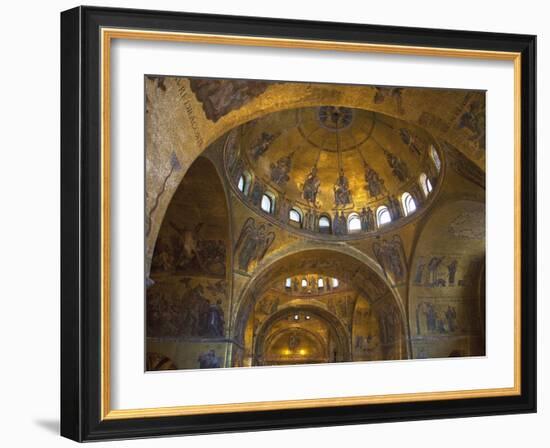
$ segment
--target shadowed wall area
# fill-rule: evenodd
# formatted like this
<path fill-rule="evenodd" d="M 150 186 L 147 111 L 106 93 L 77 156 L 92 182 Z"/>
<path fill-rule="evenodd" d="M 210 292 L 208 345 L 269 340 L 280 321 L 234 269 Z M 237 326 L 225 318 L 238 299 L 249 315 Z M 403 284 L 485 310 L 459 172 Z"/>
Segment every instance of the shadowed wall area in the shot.
<path fill-rule="evenodd" d="M 158 370 L 288 365 L 484 355 L 485 351 L 485 210 L 484 133 L 485 97 L 484 92 L 428 89 L 150 77 L 146 81 L 147 110 L 146 131 L 146 292 L 146 370 Z"/>

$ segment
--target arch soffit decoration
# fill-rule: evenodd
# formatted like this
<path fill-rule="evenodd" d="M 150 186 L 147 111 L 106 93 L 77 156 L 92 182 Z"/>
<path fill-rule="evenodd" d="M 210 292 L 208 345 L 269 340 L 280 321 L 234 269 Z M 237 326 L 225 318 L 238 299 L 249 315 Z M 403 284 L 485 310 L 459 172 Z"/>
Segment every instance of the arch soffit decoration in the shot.
<path fill-rule="evenodd" d="M 247 321 L 249 313 L 253 305 L 259 297 L 258 292 L 266 285 L 262 285 L 262 281 L 277 267 L 285 264 L 286 260 L 290 257 L 310 252 L 332 252 L 351 259 L 356 262 L 357 268 L 362 266 L 376 275 L 377 279 L 383 283 L 387 291 L 381 297 L 386 298 L 390 295 L 400 314 L 403 331 L 408 333 L 408 326 L 406 309 L 406 305 L 398 289 L 393 287 L 385 277 L 379 265 L 367 255 L 358 249 L 348 246 L 325 244 L 319 244 L 314 247 L 302 248 L 299 243 L 290 246 L 279 252 L 266 257 L 257 268 L 244 287 L 234 305 L 236 309 L 232 314 L 231 324 L 233 334 L 237 328 L 237 322 L 242 321 Z M 280 276 L 281 280 L 287 274 L 281 274 Z M 331 275 L 331 272 L 326 275 Z"/>

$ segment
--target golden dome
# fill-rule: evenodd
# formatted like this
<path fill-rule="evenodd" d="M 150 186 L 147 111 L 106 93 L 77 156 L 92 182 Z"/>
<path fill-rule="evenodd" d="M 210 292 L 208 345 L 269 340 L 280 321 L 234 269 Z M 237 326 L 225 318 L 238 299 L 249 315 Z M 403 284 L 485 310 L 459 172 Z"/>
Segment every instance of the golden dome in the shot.
<path fill-rule="evenodd" d="M 371 209 L 374 215 L 380 206 L 387 206 L 390 210 L 393 222 L 407 214 L 401 205 L 403 193 L 408 192 L 414 199 L 416 207 L 427 201 L 421 187 L 421 176 L 429 178 L 433 187 L 439 174 L 431 155 L 435 144 L 433 138 L 419 127 L 385 115 L 367 110 L 335 106 L 323 106 L 286 110 L 266 115 L 234 130 L 226 152 L 226 165 L 234 185 L 241 193 L 240 197 L 283 220 L 292 208 L 296 209 L 305 221 L 308 214 L 314 215 L 316 220 L 325 215 L 333 222 L 335 215 L 344 213 L 346 217 Z M 278 214 L 262 205 L 261 196 L 266 193 L 277 205 Z M 300 221 L 300 228 L 313 231 L 316 226 Z"/>

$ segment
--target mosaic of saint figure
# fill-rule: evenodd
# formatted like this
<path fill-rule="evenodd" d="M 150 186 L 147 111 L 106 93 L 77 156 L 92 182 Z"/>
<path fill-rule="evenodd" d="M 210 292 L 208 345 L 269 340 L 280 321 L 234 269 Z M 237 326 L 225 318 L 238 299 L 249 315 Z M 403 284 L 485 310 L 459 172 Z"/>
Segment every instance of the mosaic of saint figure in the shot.
<path fill-rule="evenodd" d="M 421 285 L 423 281 L 424 271 L 426 267 L 426 263 L 424 257 L 419 257 L 418 263 L 417 265 L 414 283 L 418 285 Z"/>
<path fill-rule="evenodd" d="M 368 207 L 366 212 L 367 228 L 368 231 L 371 231 L 375 230 L 375 218 L 373 210 L 369 207 Z"/>
<path fill-rule="evenodd" d="M 349 182 L 347 178 L 344 174 L 343 170 L 340 170 L 340 173 L 338 177 L 334 186 L 334 190 L 335 204 L 337 206 L 345 206 L 352 203 L 351 194 L 349 187 Z"/>
<path fill-rule="evenodd" d="M 253 186 L 252 190 L 250 194 L 250 199 L 253 205 L 259 206 L 260 204 L 261 198 L 264 192 L 264 186 L 260 183 L 256 181 Z"/>
<path fill-rule="evenodd" d="M 147 304 L 147 322 L 148 334 L 157 336 L 184 337 L 218 337 L 224 335 L 224 324 L 223 311 L 221 307 L 222 301 L 218 300 L 214 306 L 205 296 L 203 285 L 197 285 L 189 289 L 186 283 L 185 290 L 181 296 L 168 295 L 157 293 L 148 293 Z"/>
<path fill-rule="evenodd" d="M 392 170 L 392 172 L 397 179 L 402 182 L 406 181 L 409 176 L 408 168 L 405 162 L 401 160 L 396 156 L 389 151 L 385 151 L 386 156 L 388 164 Z"/>
<path fill-rule="evenodd" d="M 438 333 L 443 334 L 456 332 L 458 329 L 456 308 L 449 305 L 448 304 L 446 309 L 438 309 L 433 303 L 427 302 L 422 302 L 416 306 L 416 333 L 421 334 L 425 332 L 430 333 Z"/>
<path fill-rule="evenodd" d="M 384 193 L 384 181 L 379 177 L 378 173 L 374 170 L 367 164 L 365 163 L 364 167 L 365 169 L 365 174 L 366 188 L 369 193 L 371 197 L 376 197 Z"/>
<path fill-rule="evenodd" d="M 469 105 L 469 109 L 460 116 L 458 127 L 460 129 L 468 129 L 472 134 L 469 140 L 477 140 L 481 148 L 485 148 L 485 107 L 478 101 L 474 101 Z"/>
<path fill-rule="evenodd" d="M 313 167 L 311 171 L 308 175 L 304 183 L 303 190 L 303 197 L 311 206 L 316 207 L 316 203 L 318 191 L 319 191 L 320 183 L 319 177 L 317 175 L 317 167 Z"/>
<path fill-rule="evenodd" d="M 303 228 L 307 230 L 315 231 L 317 225 L 318 215 L 315 209 L 311 210 L 307 210 L 304 216 L 303 223 Z"/>
<path fill-rule="evenodd" d="M 289 336 L 288 346 L 289 350 L 293 351 L 294 350 L 299 346 L 301 341 L 300 340 L 299 336 L 298 336 L 294 333 Z"/>
<path fill-rule="evenodd" d="M 278 310 L 280 300 L 278 296 L 274 298 L 266 298 L 262 300 L 259 304 L 259 310 L 264 314 L 269 315 L 274 313 Z"/>
<path fill-rule="evenodd" d="M 258 262 L 262 260 L 275 238 L 274 232 L 268 232 L 265 223 L 258 226 L 253 218 L 248 218 L 243 227 L 236 246 L 236 250 L 238 251 L 238 265 L 240 270 L 248 271 L 249 265 L 254 261 Z"/>
<path fill-rule="evenodd" d="M 187 229 L 174 222 L 169 222 L 174 232 L 170 238 L 161 238 L 155 251 L 152 262 L 152 267 L 154 271 L 162 271 L 183 270 L 185 271 L 204 272 L 216 275 L 225 275 L 225 263 L 226 249 L 224 240 L 207 240 L 200 238 L 200 231 L 205 223 L 199 223 L 192 229 Z"/>
<path fill-rule="evenodd" d="M 385 310 L 380 313 L 379 317 L 380 333 L 381 331 L 380 337 L 381 341 L 385 344 L 394 342 L 399 325 L 399 317 L 395 309 L 393 307 L 389 310 Z"/>
<path fill-rule="evenodd" d="M 352 123 L 353 119 L 353 110 L 347 107 L 333 106 L 323 106 L 318 109 L 318 117 L 319 121 L 323 126 L 333 130 L 345 129 L 347 127 Z"/>
<path fill-rule="evenodd" d="M 205 79 L 191 78 L 189 81 L 190 87 L 197 98 L 202 104 L 206 117 L 211 121 L 215 122 L 231 111 L 239 108 L 264 92 L 271 83 L 264 81 L 239 80 L 227 79 Z"/>
<path fill-rule="evenodd" d="M 428 272 L 428 276 L 427 281 L 429 282 L 427 286 L 435 287 L 436 286 L 445 286 L 445 279 L 439 278 L 439 268 L 442 262 L 445 257 L 441 256 L 439 257 L 432 257 L 429 262 L 427 266 Z"/>
<path fill-rule="evenodd" d="M 393 277 L 395 285 L 401 283 L 405 280 L 406 272 L 405 257 L 403 244 L 401 239 L 398 235 L 394 235 L 391 240 L 383 240 L 380 242 L 375 242 L 373 245 L 373 251 L 377 260 L 382 268 L 386 277 L 386 279 L 390 273 Z"/>
<path fill-rule="evenodd" d="M 455 280 L 457 268 L 458 263 L 456 259 L 454 259 L 447 265 L 448 273 L 448 283 L 450 286 L 455 284 Z"/>
<path fill-rule="evenodd" d="M 402 105 L 402 98 L 403 88 L 397 87 L 375 87 L 375 91 L 374 102 L 378 104 L 384 103 L 387 98 L 388 98 L 394 101 L 397 112 L 401 115 L 405 112 Z"/>
<path fill-rule="evenodd" d="M 208 336 L 215 337 L 224 337 L 224 313 L 221 307 L 221 300 L 217 300 L 215 304 L 210 304 L 207 317 L 207 332 Z"/>
<path fill-rule="evenodd" d="M 251 155 L 255 162 L 262 156 L 263 156 L 268 149 L 272 142 L 276 139 L 277 135 L 271 134 L 266 132 L 262 132 L 261 136 L 259 138 L 250 149 Z"/>
<path fill-rule="evenodd" d="M 399 131 L 401 139 L 405 145 L 407 145 L 411 153 L 412 153 L 416 156 L 421 156 L 421 146 L 423 146 L 419 138 L 410 132 L 405 128 L 401 128 Z"/>
<path fill-rule="evenodd" d="M 270 167 L 271 171 L 271 180 L 281 187 L 285 186 L 289 179 L 289 175 L 288 174 L 291 168 L 291 161 L 292 159 L 290 155 L 278 159 L 276 164 L 271 163 Z"/>
<path fill-rule="evenodd" d="M 445 312 L 445 316 L 447 323 L 447 328 L 449 332 L 454 332 L 457 328 L 456 320 L 457 318 L 457 313 L 455 307 L 451 307 L 449 304 Z"/>
<path fill-rule="evenodd" d="M 347 234 L 347 220 L 342 210 L 339 215 L 337 211 L 333 219 L 333 233 L 336 235 L 343 235 Z"/>
<path fill-rule="evenodd" d="M 401 217 L 401 210 L 399 200 L 394 196 L 390 195 L 391 196 L 388 196 L 389 207 L 388 207 L 393 221 Z"/>
<path fill-rule="evenodd" d="M 221 368 L 221 361 L 220 357 L 216 356 L 215 351 L 212 349 L 199 355 L 197 360 L 199 363 L 199 369 Z"/>
<path fill-rule="evenodd" d="M 359 215 L 360 216 L 361 228 L 362 231 L 365 232 L 370 230 L 369 224 L 368 213 L 365 207 L 363 207 Z M 372 214 L 372 210 L 369 209 Z"/>
<path fill-rule="evenodd" d="M 289 219 L 289 212 L 292 208 L 292 204 L 289 200 L 285 199 L 281 199 L 279 202 L 278 212 L 279 220 L 283 222 L 283 223 L 287 223 Z"/>

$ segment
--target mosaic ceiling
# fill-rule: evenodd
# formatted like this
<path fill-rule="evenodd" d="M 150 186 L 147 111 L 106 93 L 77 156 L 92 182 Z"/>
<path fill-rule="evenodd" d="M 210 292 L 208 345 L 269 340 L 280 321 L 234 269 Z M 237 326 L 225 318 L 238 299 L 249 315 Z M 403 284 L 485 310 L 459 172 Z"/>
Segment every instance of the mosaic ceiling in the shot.
<path fill-rule="evenodd" d="M 390 205 L 401 199 L 404 192 L 410 192 L 418 204 L 423 201 L 419 180 L 422 174 L 427 175 L 435 186 L 438 173 L 433 160 L 434 142 L 430 135 L 419 127 L 386 115 L 362 109 L 333 106 L 323 106 L 292 109 L 272 113 L 248 123 L 234 131 L 232 147 L 225 158 L 235 186 L 249 197 L 268 191 L 303 212 L 312 211 L 319 215 L 325 214 L 330 217 L 339 212 L 360 212 L 365 208 L 375 210 L 381 205 Z M 262 187 L 255 191 L 258 182 Z"/>

